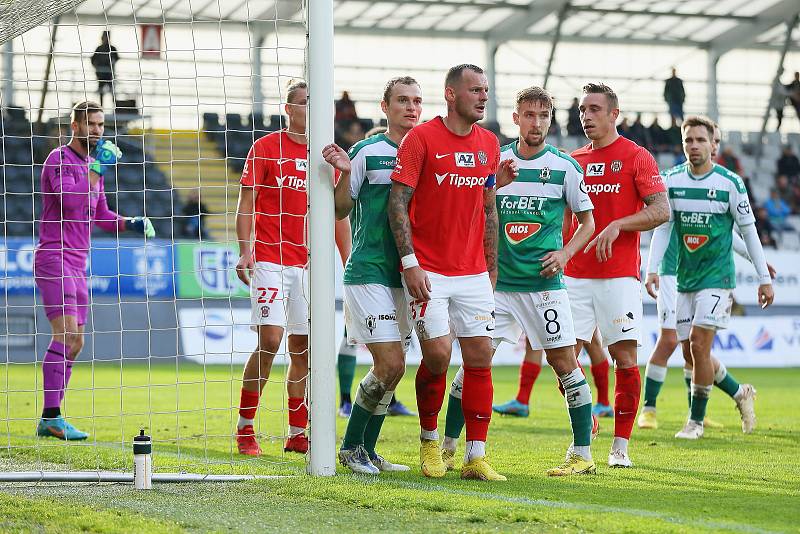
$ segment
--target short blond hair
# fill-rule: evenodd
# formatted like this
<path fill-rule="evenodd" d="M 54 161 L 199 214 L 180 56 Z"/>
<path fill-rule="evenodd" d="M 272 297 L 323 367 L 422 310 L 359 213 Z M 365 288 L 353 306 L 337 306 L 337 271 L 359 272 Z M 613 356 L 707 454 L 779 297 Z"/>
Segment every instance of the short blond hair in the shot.
<path fill-rule="evenodd" d="M 304 80 L 300 79 L 291 79 L 287 85 L 287 94 L 286 92 L 287 103 L 292 103 L 295 95 L 297 91 L 303 89 L 308 90 L 308 85 Z"/>
<path fill-rule="evenodd" d="M 552 111 L 553 111 L 555 106 L 554 99 L 546 89 L 536 86 L 531 86 L 518 92 L 516 96 L 516 106 L 519 111 L 520 104 L 528 102 L 537 102 L 542 104 Z"/>

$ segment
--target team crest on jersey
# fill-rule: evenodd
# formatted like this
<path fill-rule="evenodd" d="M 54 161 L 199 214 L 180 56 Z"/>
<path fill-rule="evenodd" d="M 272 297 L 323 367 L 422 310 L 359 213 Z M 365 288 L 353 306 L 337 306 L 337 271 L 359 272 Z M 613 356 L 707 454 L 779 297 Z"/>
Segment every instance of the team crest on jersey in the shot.
<path fill-rule="evenodd" d="M 550 181 L 551 175 L 551 171 L 549 167 L 545 167 L 541 169 L 540 174 L 540 180 L 542 183 L 546 183 Z"/>
<path fill-rule="evenodd" d="M 695 252 L 706 244 L 709 240 L 709 236 L 701 234 L 687 234 L 683 236 L 683 241 L 685 246 L 689 252 Z"/>
<path fill-rule="evenodd" d="M 295 166 L 297 171 L 300 171 L 305 172 L 307 169 L 307 160 L 305 159 L 296 158 L 294 161 L 295 161 Z"/>
<path fill-rule="evenodd" d="M 372 335 L 374 330 L 376 327 L 376 318 L 375 316 L 370 314 L 370 315 L 365 318 L 365 325 L 368 330 L 369 330 L 370 334 L 371 335 Z"/>
<path fill-rule="evenodd" d="M 596 177 L 600 177 L 604 175 L 605 171 L 605 163 L 589 163 L 586 168 L 586 176 Z"/>
<path fill-rule="evenodd" d="M 455 163 L 457 167 L 464 167 L 475 168 L 475 156 L 473 153 L 465 152 L 455 152 Z"/>
<path fill-rule="evenodd" d="M 717 195 L 717 191 L 716 190 L 712 188 L 707 191 L 707 197 L 710 199 L 716 199 Z"/>
<path fill-rule="evenodd" d="M 505 224 L 504 229 L 507 239 L 512 245 L 518 244 L 536 234 L 540 229 L 542 225 L 539 223 L 517 222 L 510 222 Z"/>
<path fill-rule="evenodd" d="M 478 159 L 480 164 L 482 165 L 486 165 L 488 163 L 488 159 L 487 154 L 483 151 L 479 151 L 477 155 L 478 155 Z"/>
<path fill-rule="evenodd" d="M 260 307 L 260 314 L 262 318 L 268 318 L 270 314 L 270 307 L 265 305 Z"/>
<path fill-rule="evenodd" d="M 612 172 L 619 173 L 622 169 L 622 161 L 620 160 L 613 160 L 610 167 Z"/>

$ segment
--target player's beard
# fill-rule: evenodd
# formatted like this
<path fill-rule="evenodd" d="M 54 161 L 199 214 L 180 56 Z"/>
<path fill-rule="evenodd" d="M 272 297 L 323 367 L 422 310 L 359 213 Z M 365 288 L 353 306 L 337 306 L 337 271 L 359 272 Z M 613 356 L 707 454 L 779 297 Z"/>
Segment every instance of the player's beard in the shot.
<path fill-rule="evenodd" d="M 534 147 L 539 147 L 543 145 L 545 141 L 545 135 L 541 133 L 533 134 L 530 131 L 523 139 L 524 143 L 529 147 L 533 148 Z"/>

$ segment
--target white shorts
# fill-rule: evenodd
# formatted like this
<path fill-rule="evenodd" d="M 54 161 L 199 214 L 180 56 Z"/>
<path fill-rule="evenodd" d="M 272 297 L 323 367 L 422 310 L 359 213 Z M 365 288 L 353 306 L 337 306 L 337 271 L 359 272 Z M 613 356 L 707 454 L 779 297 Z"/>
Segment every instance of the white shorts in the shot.
<path fill-rule="evenodd" d="M 692 326 L 696 325 L 715 330 L 727 328 L 730 318 L 732 303 L 731 289 L 722 289 L 708 288 L 696 292 L 678 293 L 676 318 L 678 340 L 683 341 L 689 339 Z"/>
<path fill-rule="evenodd" d="M 309 319 L 308 302 L 306 296 L 306 289 L 309 283 L 307 270 L 300 267 L 288 267 L 269 262 L 256 262 L 250 284 L 252 329 L 257 330 L 258 325 L 270 325 L 284 327 L 289 335 L 308 335 L 309 329 Z"/>
<path fill-rule="evenodd" d="M 392 288 L 379 284 L 361 284 L 359 285 L 344 285 L 344 312 L 348 343 L 361 343 L 398 342 L 402 340 L 406 343 L 410 343 L 411 337 L 411 328 L 405 296 L 402 288 Z"/>
<path fill-rule="evenodd" d="M 573 278 L 564 276 L 570 301 L 576 338 L 588 342 L 592 339 L 595 328 L 599 329 L 604 347 L 625 340 L 634 340 L 641 345 L 641 323 L 643 310 L 640 281 L 633 277 L 598 279 Z"/>
<path fill-rule="evenodd" d="M 495 312 L 496 328 L 494 336 L 495 347 L 501 340 L 515 345 L 523 331 L 533 349 L 549 349 L 576 345 L 569 298 L 566 289 L 548 291 L 532 292 L 495 292 Z"/>
<path fill-rule="evenodd" d="M 677 277 L 674 275 L 664 275 L 659 277 L 659 285 L 657 303 L 657 310 L 660 329 L 667 329 L 676 330 L 676 324 L 677 288 Z"/>
<path fill-rule="evenodd" d="M 473 337 L 482 336 L 493 337 L 495 326 L 493 289 L 487 272 L 476 275 L 450 276 L 427 272 L 431 286 L 431 300 L 425 302 L 415 301 L 405 289 L 405 294 L 414 326 L 421 341 L 449 335 L 451 323 L 456 337 Z"/>

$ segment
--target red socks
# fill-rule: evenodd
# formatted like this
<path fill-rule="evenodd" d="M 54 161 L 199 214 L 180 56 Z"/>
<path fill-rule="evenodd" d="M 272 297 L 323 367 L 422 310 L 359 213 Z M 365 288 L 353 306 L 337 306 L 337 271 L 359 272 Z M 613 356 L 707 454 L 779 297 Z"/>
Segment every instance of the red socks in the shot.
<path fill-rule="evenodd" d="M 304 403 L 304 397 L 289 397 L 288 402 L 289 416 L 288 414 L 289 426 L 306 429 L 308 420 L 308 411 L 307 407 Z"/>
<path fill-rule="evenodd" d="M 432 374 L 423 361 L 419 367 L 416 376 L 415 384 L 420 425 L 423 430 L 430 431 L 436 430 L 438 426 L 438 416 L 443 404 L 445 392 L 447 385 L 447 376 L 446 372 L 439 375 Z"/>
<path fill-rule="evenodd" d="M 597 396 L 596 401 L 597 403 L 609 406 L 610 405 L 609 396 L 609 368 L 610 366 L 607 358 L 602 361 L 602 362 L 590 367 L 591 371 L 597 391 Z M 615 391 L 619 391 L 618 387 Z"/>
<path fill-rule="evenodd" d="M 639 368 L 636 366 L 630 368 L 622 369 L 617 368 L 615 371 L 615 413 L 614 418 L 615 430 L 614 435 L 621 438 L 630 439 L 632 430 L 636 417 L 638 409 L 641 390 L 641 380 Z"/>
<path fill-rule="evenodd" d="M 255 419 L 256 414 L 259 403 L 259 393 L 243 389 L 241 391 L 239 414 L 242 418 L 250 420 Z"/>
<path fill-rule="evenodd" d="M 493 389 L 491 368 L 475 368 L 464 366 L 464 379 L 462 397 L 462 408 L 465 421 L 467 441 L 486 441 L 492 412 Z"/>
<path fill-rule="evenodd" d="M 541 370 L 541 365 L 533 362 L 523 361 L 520 369 L 519 384 L 519 388 L 516 400 L 521 403 L 526 405 L 529 404 L 532 389 L 536 380 L 538 377 Z"/>

